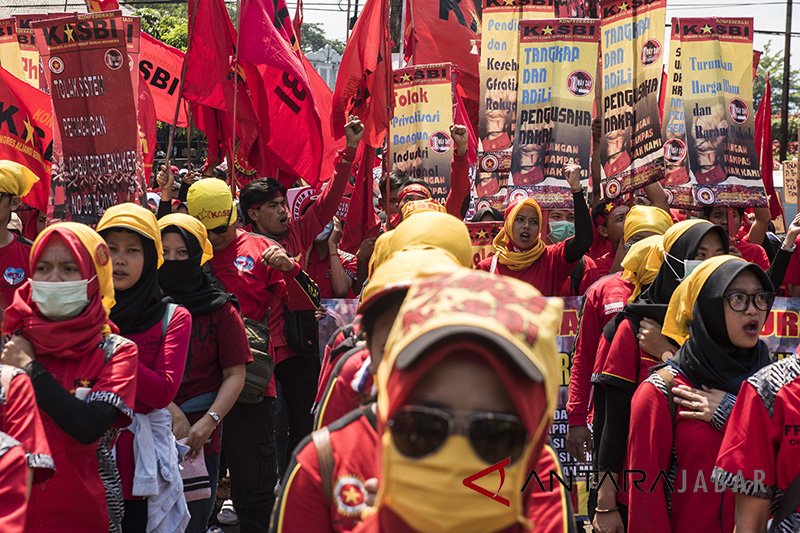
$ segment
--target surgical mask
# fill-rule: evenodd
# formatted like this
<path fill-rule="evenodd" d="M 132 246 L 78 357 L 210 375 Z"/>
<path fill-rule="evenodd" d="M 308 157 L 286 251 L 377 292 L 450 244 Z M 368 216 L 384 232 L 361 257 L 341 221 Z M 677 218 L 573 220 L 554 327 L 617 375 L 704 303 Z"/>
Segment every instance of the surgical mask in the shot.
<path fill-rule="evenodd" d="M 510 501 L 509 507 L 463 485 L 463 480 L 490 466 L 478 457 L 465 437 L 454 435 L 435 453 L 419 459 L 407 458 L 394 445 L 390 431 L 383 434 L 383 472 L 379 496 L 379 506 L 387 506 L 414 530 L 435 533 L 453 532 L 478 533 L 501 530 L 519 523 L 531 527 L 523 514 L 521 487 L 527 474 L 524 459 L 531 455 L 531 443 L 521 458 L 504 468 L 504 478 L 495 470 L 474 483 Z"/>
<path fill-rule="evenodd" d="M 682 281 L 691 274 L 691 272 L 699 266 L 703 261 L 701 260 L 690 260 L 688 259 L 682 260 L 668 253 L 666 255 L 667 258 L 666 263 L 675 276 L 678 281 Z M 671 259 L 678 263 L 682 263 L 684 268 L 684 275 L 681 277 L 673 267 L 669 259 Z"/>
<path fill-rule="evenodd" d="M 575 235 L 575 227 L 573 222 L 565 221 L 554 221 L 549 224 L 550 232 L 548 236 L 551 242 L 555 243 L 562 242 Z"/>
<path fill-rule="evenodd" d="M 315 241 L 318 242 L 327 240 L 331 234 L 333 230 L 333 221 L 330 221 L 315 238 Z"/>
<path fill-rule="evenodd" d="M 31 288 L 31 300 L 36 303 L 42 315 L 49 319 L 57 321 L 66 320 L 78 316 L 85 308 L 89 302 L 88 293 L 88 285 L 94 278 L 87 280 L 59 282 L 53 282 L 30 280 Z"/>

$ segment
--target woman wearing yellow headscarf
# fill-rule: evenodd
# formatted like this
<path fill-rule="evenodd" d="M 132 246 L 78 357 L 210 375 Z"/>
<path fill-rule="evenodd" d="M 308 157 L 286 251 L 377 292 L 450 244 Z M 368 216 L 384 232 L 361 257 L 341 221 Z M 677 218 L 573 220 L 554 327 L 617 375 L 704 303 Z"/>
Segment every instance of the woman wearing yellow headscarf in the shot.
<path fill-rule="evenodd" d="M 156 520 L 148 509 L 149 501 L 141 498 L 152 496 L 138 489 L 133 480 L 159 482 L 149 477 L 154 473 L 143 464 L 134 453 L 134 439 L 138 449 L 146 445 L 153 445 L 154 439 L 171 439 L 171 419 L 166 407 L 173 401 L 184 373 L 193 318 L 185 308 L 167 302 L 158 283 L 158 268 L 163 264 L 163 246 L 157 221 L 152 212 L 136 204 L 125 203 L 108 209 L 98 223 L 97 230 L 107 242 L 110 252 L 117 303 L 110 316 L 121 332 L 137 344 L 139 348 L 138 372 L 134 424 L 119 436 L 116 447 L 117 459 L 125 502 L 125 515 L 123 525 L 125 533 L 146 531 L 148 522 Z M 174 508 L 175 523 L 185 526 L 190 518 L 184 502 L 182 509 Z M 152 431 L 140 431 L 142 425 L 148 425 Z M 179 476 L 177 463 L 173 463 L 175 473 Z"/>
<path fill-rule="evenodd" d="M 575 265 L 590 249 L 593 236 L 591 219 L 580 183 L 581 168 L 576 165 L 566 165 L 564 175 L 572 190 L 575 215 L 575 236 L 564 241 L 545 246 L 541 229 L 543 224 L 542 211 L 538 203 L 532 197 L 510 204 L 506 210 L 504 226 L 494 240 L 494 256 L 486 259 L 479 264 L 478 268 L 494 274 L 506 275 L 526 282 L 534 286 L 545 296 L 556 296 L 561 294 L 561 290 Z"/>
<path fill-rule="evenodd" d="M 113 498 L 121 488 L 114 483 L 116 468 L 112 454 L 110 429 L 130 425 L 135 396 L 137 361 L 137 346 L 130 341 L 112 333 L 115 328 L 108 318 L 109 310 L 115 305 L 110 256 L 106 243 L 89 226 L 73 223 L 60 223 L 46 228 L 34 242 L 30 256 L 33 273 L 31 279 L 19 288 L 12 303 L 4 312 L 4 334 L 14 334 L 3 349 L 1 363 L 23 368 L 31 378 L 42 419 L 57 470 L 55 476 L 45 484 L 34 485 L 30 496 L 26 531 L 37 532 L 63 531 L 68 533 L 118 531 L 122 517 L 122 502 Z"/>
<path fill-rule="evenodd" d="M 189 458 L 195 458 L 202 450 L 211 485 L 210 498 L 192 500 L 188 504 L 191 519 L 185 533 L 206 533 L 207 523 L 214 506 L 221 451 L 221 426 L 209 413 L 214 413 L 222 420 L 233 406 L 244 385 L 246 364 L 252 360 L 242 318 L 232 301 L 232 297 L 201 268 L 212 256 L 212 249 L 205 226 L 195 218 L 188 215 L 175 213 L 164 216 L 158 221 L 164 250 L 164 263 L 158 272 L 160 285 L 164 292 L 173 302 L 185 307 L 192 314 L 191 363 L 188 374 L 184 375 L 175 398 L 168 408 L 172 417 L 172 430 L 176 438 L 185 440 L 190 449 Z"/>

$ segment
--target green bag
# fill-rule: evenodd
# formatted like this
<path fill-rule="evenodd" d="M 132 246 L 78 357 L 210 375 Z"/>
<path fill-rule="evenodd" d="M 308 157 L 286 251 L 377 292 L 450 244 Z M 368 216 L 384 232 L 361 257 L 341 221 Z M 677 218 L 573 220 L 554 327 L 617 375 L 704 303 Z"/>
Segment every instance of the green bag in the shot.
<path fill-rule="evenodd" d="M 246 366 L 245 383 L 236 403 L 251 404 L 257 404 L 263 401 L 265 391 L 272 377 L 274 369 L 274 361 L 269 352 L 270 333 L 267 324 L 267 316 L 261 323 L 247 318 L 243 319 L 253 361 Z"/>

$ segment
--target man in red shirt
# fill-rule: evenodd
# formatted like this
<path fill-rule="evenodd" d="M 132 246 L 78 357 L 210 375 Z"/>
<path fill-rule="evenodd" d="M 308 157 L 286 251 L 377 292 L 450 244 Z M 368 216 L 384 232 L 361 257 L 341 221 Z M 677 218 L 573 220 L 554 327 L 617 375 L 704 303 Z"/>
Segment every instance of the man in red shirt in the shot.
<path fill-rule="evenodd" d="M 767 253 L 761 245 L 766 237 L 771 216 L 769 208 L 758 208 L 754 210 L 755 219 L 746 235 L 742 238 L 737 237 L 743 221 L 744 208 L 730 208 L 718 206 L 703 206 L 701 217 L 723 227 L 731 235 L 736 235 L 731 242 L 731 249 L 735 248 L 746 261 L 756 263 L 765 271 L 769 269 L 770 263 Z M 734 231 L 730 233 L 729 222 L 733 227 Z"/>
<path fill-rule="evenodd" d="M 29 474 L 25 459 L 25 453 L 17 441 L 4 433 L 0 432 L 0 531 L 7 533 L 23 533 L 25 529 L 27 506 L 27 496 L 26 485 Z"/>
<path fill-rule="evenodd" d="M 294 277 L 300 273 L 300 268 L 279 245 L 268 239 L 236 228 L 236 209 L 226 182 L 216 179 L 204 179 L 194 184 L 187 195 L 190 214 L 202 222 L 208 230 L 208 236 L 214 250 L 214 257 L 209 262 L 214 276 L 237 298 L 243 316 L 256 322 L 268 321 L 271 333 L 284 331 L 283 304 L 288 299 L 286 281 L 294 283 Z M 223 449 L 232 480 L 232 496 L 242 530 L 250 532 L 266 532 L 274 500 L 274 487 L 277 481 L 277 471 L 274 428 L 274 403 L 276 392 L 274 378 L 266 390 L 263 402 L 254 404 L 237 403 L 226 416 L 223 438 Z M 270 351 L 273 351 L 272 341 L 279 335 L 272 335 Z"/>
<path fill-rule="evenodd" d="M 8 227 L 12 212 L 20 206 L 20 198 L 29 192 L 32 186 L 37 180 L 27 169 L 23 169 L 19 164 L 9 161 L 0 161 L 0 275 L 0 311 L 10 304 L 17 287 L 29 277 L 29 258 L 31 242 L 9 231 Z"/>

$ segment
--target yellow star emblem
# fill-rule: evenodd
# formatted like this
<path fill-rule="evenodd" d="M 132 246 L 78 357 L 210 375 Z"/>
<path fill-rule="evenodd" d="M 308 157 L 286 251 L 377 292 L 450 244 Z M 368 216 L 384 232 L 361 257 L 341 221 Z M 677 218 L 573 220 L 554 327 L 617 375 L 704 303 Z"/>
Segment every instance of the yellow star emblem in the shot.
<path fill-rule="evenodd" d="M 25 142 L 30 144 L 34 144 L 34 136 L 35 130 L 28 117 L 24 120 L 25 134 Z"/>
<path fill-rule="evenodd" d="M 344 496 L 346 504 L 357 504 L 361 503 L 362 496 L 361 492 L 357 490 L 354 486 L 350 485 L 344 490 L 342 494 Z"/>
<path fill-rule="evenodd" d="M 712 33 L 712 29 L 707 23 L 702 29 L 703 34 L 710 34 Z"/>
<path fill-rule="evenodd" d="M 542 31 L 543 35 L 552 35 L 554 30 L 551 26 L 547 25 L 549 26 L 544 27 Z"/>
<path fill-rule="evenodd" d="M 408 73 L 404 73 L 401 78 L 402 83 L 403 82 L 407 82 L 411 81 L 411 75 Z"/>
<path fill-rule="evenodd" d="M 623 3 L 619 5 L 619 10 L 622 11 L 627 11 L 629 6 L 628 5 L 627 3 L 623 2 Z"/>
<path fill-rule="evenodd" d="M 74 42 L 75 40 L 73 35 L 74 31 L 69 25 L 65 25 L 65 27 L 64 32 L 67 38 L 67 41 Z"/>
<path fill-rule="evenodd" d="M 485 239 L 488 237 L 488 233 L 484 230 L 480 230 L 477 234 L 478 239 Z"/>
<path fill-rule="evenodd" d="M 514 0 L 504 0 L 504 4 L 508 6 L 514 5 Z"/>
<path fill-rule="evenodd" d="M 86 388 L 90 387 L 91 383 L 91 380 L 87 379 L 81 379 L 80 382 L 81 386 Z"/>

